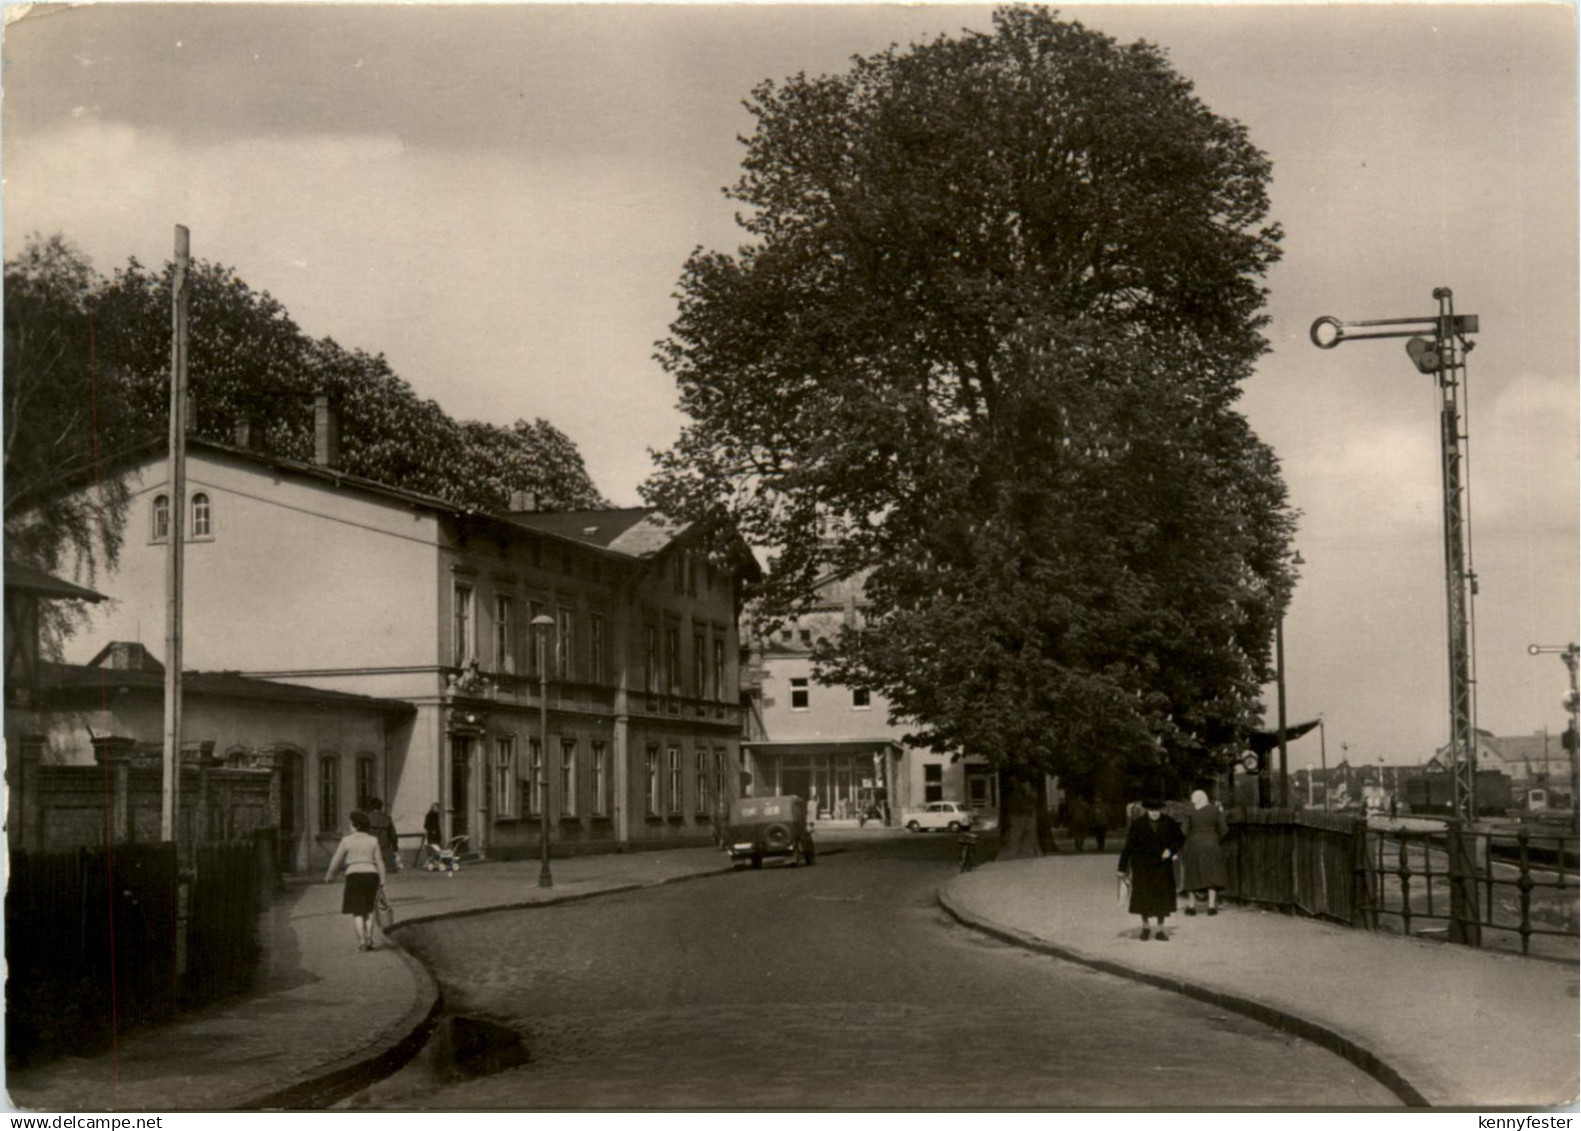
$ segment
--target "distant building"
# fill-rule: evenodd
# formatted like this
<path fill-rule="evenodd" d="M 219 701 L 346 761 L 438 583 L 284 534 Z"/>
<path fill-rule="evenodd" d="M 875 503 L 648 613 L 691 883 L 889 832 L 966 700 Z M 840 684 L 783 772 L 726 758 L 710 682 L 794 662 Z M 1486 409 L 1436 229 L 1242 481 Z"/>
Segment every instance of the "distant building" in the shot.
<path fill-rule="evenodd" d="M 536 854 L 541 820 L 548 819 L 557 851 L 594 851 L 649 844 L 705 843 L 736 778 L 741 730 L 736 658 L 740 582 L 757 568 L 743 546 L 732 569 L 711 566 L 695 533 L 646 508 L 568 513 L 540 512 L 519 496 L 508 513 L 480 514 L 433 497 L 350 475 L 338 467 L 335 414 L 321 401 L 312 463 L 271 456 L 243 446 L 189 439 L 186 499 L 170 499 L 162 443 L 128 459 L 130 504 L 120 561 L 108 578 L 117 600 L 97 609 L 74 643 L 87 655 L 111 641 L 138 641 L 163 624 L 165 556 L 174 505 L 187 517 L 184 661 L 195 669 L 404 703 L 411 710 L 378 741 L 368 773 L 386 794 L 398 831 L 417 832 L 431 803 L 440 802 L 447 836 L 466 835 L 471 848 L 493 855 Z M 282 750 L 276 768 L 287 814 L 301 814 L 301 827 L 284 830 L 302 868 L 333 847 L 357 798 L 362 754 L 305 743 Z M 548 679 L 549 749 L 539 742 L 540 675 Z"/>
<path fill-rule="evenodd" d="M 752 795 L 794 794 L 805 797 L 820 821 L 857 822 L 860 812 L 875 812 L 893 824 L 903 810 L 941 799 L 967 803 L 996 812 L 999 804 L 997 777 L 980 757 L 958 759 L 905 745 L 906 723 L 890 721 L 890 703 L 871 689 L 818 683 L 810 653 L 821 638 L 833 638 L 844 624 L 858 625 L 863 614 L 862 579 L 828 578 L 819 585 L 813 608 L 764 639 L 749 638 L 744 688 L 751 731 L 743 748 Z"/>
<path fill-rule="evenodd" d="M 1497 770 L 1509 777 L 1518 800 L 1524 798 L 1528 791 L 1540 789 L 1549 792 L 1548 804 L 1567 804 L 1573 792 L 1574 762 L 1571 753 L 1562 746 L 1563 733 L 1536 732 L 1531 734 L 1500 737 L 1479 729 L 1476 733 L 1478 771 Z M 1450 749 L 1447 743 L 1436 752 L 1430 766 L 1448 768 Z"/>

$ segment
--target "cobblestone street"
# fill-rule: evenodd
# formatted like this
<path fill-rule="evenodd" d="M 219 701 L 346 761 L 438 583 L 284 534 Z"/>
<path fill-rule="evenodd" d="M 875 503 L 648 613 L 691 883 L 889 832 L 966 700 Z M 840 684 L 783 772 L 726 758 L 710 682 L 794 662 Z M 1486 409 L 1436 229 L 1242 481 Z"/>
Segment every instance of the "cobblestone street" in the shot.
<path fill-rule="evenodd" d="M 361 1103 L 460 1109 L 541 1108 L 1075 1107 L 1096 1106 L 1393 1106 L 1391 1094 L 1356 1068 L 1316 1046 L 1176 995 L 1008 947 L 956 925 L 935 904 L 936 885 L 947 877 L 954 839 L 919 837 L 823 858 L 815 869 L 774 868 L 545 909 L 503 912 L 413 927 L 402 938 L 440 978 L 449 1011 L 489 1017 L 525 1034 L 533 1061 L 498 1075 L 435 1090 L 416 1067 L 373 1089 Z M 1277 1070 L 1238 1071 L 1241 1065 L 1279 1066 Z"/>

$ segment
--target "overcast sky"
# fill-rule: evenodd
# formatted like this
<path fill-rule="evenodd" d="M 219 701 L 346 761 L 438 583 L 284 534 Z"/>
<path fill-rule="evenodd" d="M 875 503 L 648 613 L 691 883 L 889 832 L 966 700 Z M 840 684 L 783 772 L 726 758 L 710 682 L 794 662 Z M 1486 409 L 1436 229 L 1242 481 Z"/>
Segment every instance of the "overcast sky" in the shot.
<path fill-rule="evenodd" d="M 4 251 L 13 255 L 28 232 L 65 232 L 106 274 L 132 254 L 151 264 L 169 258 L 175 223 L 191 228 L 193 255 L 231 265 L 248 284 L 279 297 L 305 331 L 388 356 L 396 372 L 454 416 L 500 422 L 544 416 L 576 441 L 600 490 L 616 504 L 633 504 L 652 449 L 668 446 L 681 425 L 674 388 L 651 358 L 672 317 L 674 284 L 692 247 L 734 248 L 741 238 L 720 188 L 736 180 L 748 90 L 762 79 L 843 70 L 849 57 L 961 27 L 988 30 L 988 6 L 156 6 L 104 4 L 13 17 L 4 37 Z M 1284 260 L 1269 277 L 1272 350 L 1247 388 L 1242 408 L 1284 462 L 1306 565 L 1286 627 L 1290 719 L 1325 716 L 1329 761 L 1421 761 L 1449 737 L 1436 391 L 1394 340 L 1313 349 L 1307 328 L 1319 314 L 1354 319 L 1434 315 L 1433 288 L 1453 287 L 1457 311 L 1481 316 L 1467 387 L 1481 727 L 1503 735 L 1564 728 L 1567 675 L 1556 657 L 1528 657 L 1527 644 L 1574 641 L 1578 623 L 1576 29 L 1570 4 L 1491 6 L 1066 6 L 1062 13 L 1119 38 L 1158 42 L 1213 110 L 1241 121 L 1274 162 L 1273 214 L 1287 229 Z M 1294 766 L 1318 763 L 1317 733 L 1290 748 Z"/>

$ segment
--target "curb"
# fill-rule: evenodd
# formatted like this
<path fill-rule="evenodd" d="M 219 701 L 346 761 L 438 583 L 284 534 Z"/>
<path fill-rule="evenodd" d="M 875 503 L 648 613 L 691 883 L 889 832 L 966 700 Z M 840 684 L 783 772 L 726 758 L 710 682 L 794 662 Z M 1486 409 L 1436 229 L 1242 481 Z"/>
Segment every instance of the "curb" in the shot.
<path fill-rule="evenodd" d="M 1356 1040 L 1328 1026 L 1262 1002 L 1167 975 L 1149 973 L 1108 959 L 1098 958 L 1027 933 L 971 916 L 950 897 L 948 882 L 938 890 L 937 899 L 943 909 L 964 926 L 1016 946 L 1173 992 L 1237 1013 L 1313 1043 L 1345 1059 L 1389 1089 L 1410 1108 L 1429 1108 L 1433 1105 L 1401 1073 Z"/>
<path fill-rule="evenodd" d="M 422 963 L 396 943 L 390 946 L 405 964 L 417 983 L 418 991 L 413 1005 L 394 1027 L 398 1036 L 369 1052 L 358 1052 L 347 1055 L 325 1070 L 317 1071 L 294 1084 L 253 1097 L 231 1107 L 232 1111 L 285 1110 L 318 1110 L 326 1108 L 358 1090 L 397 1071 L 419 1052 L 442 1012 L 442 996 L 437 983 Z"/>
<path fill-rule="evenodd" d="M 417 999 L 395 1028 L 399 1035 L 372 1051 L 351 1053 L 331 1066 L 293 1084 L 245 1100 L 228 1109 L 235 1111 L 323 1110 L 356 1091 L 384 1079 L 400 1069 L 420 1051 L 443 1011 L 443 998 L 436 981 L 419 960 L 398 944 L 395 933 L 414 925 L 504 911 L 550 906 L 728 874 L 738 870 L 733 866 L 666 878 L 648 883 L 632 883 L 532 901 L 478 907 L 409 918 L 393 925 L 385 937 L 419 985 Z"/>

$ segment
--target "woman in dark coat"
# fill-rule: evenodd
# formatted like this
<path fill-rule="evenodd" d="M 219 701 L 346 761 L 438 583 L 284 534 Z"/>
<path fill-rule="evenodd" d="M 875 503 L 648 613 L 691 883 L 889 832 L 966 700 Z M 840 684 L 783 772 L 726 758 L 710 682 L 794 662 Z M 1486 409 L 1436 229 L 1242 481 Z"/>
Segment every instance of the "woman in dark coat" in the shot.
<path fill-rule="evenodd" d="M 1129 911 L 1142 917 L 1143 924 L 1141 939 L 1145 941 L 1154 936 L 1149 926 L 1150 917 L 1158 920 L 1157 941 L 1169 940 L 1164 927 L 1166 917 L 1176 910 L 1176 900 L 1173 860 L 1185 841 L 1179 825 L 1164 813 L 1161 801 L 1150 797 L 1142 802 L 1143 812 L 1129 825 L 1126 841 L 1119 858 L 1119 871 L 1122 876 L 1129 875 L 1131 886 Z"/>
<path fill-rule="evenodd" d="M 1192 811 L 1185 817 L 1182 890 L 1188 894 L 1187 915 L 1195 915 L 1197 900 L 1206 893 L 1208 916 L 1217 915 L 1217 893 L 1227 885 L 1227 876 L 1220 843 L 1227 834 L 1227 824 L 1223 811 L 1216 803 L 1210 802 L 1204 790 L 1197 790 L 1192 793 Z"/>

